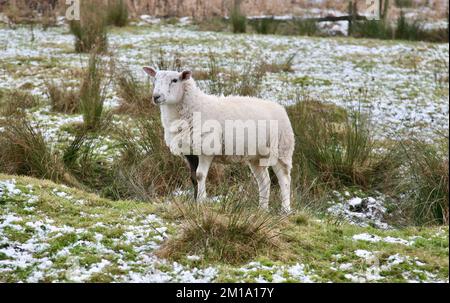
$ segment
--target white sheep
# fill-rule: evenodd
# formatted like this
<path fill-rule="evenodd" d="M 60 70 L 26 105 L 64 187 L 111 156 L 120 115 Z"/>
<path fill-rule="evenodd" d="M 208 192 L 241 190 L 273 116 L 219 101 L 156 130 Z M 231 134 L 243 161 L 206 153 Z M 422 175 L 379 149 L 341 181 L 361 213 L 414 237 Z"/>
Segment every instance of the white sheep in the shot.
<path fill-rule="evenodd" d="M 260 207 L 268 209 L 270 190 L 270 180 L 268 166 L 272 167 L 277 177 L 281 189 L 282 211 L 290 212 L 290 191 L 292 160 L 295 141 L 291 124 L 284 107 L 276 103 L 255 98 L 235 96 L 221 97 L 206 94 L 197 87 L 190 71 L 177 72 L 173 71 L 157 71 L 150 67 L 144 67 L 144 71 L 155 79 L 154 85 L 153 98 L 154 103 L 160 106 L 165 141 L 172 153 L 185 156 L 191 168 L 191 179 L 194 184 L 196 200 L 203 200 L 207 197 L 205 183 L 210 166 L 213 160 L 225 163 L 234 162 L 247 162 L 256 179 L 259 190 L 259 199 Z M 227 138 L 230 132 L 225 132 L 230 121 L 239 122 L 234 124 L 235 129 L 232 131 L 234 146 L 231 147 L 232 154 L 226 152 L 230 142 Z M 214 122 L 205 128 L 196 124 L 200 115 L 201 121 Z M 257 133 L 251 133 L 249 129 L 256 124 Z M 204 146 L 210 146 L 212 141 L 215 146 L 211 149 L 206 150 Z M 200 128 L 200 141 L 195 139 Z M 252 148 L 251 143 L 256 141 L 256 146 Z M 243 144 L 248 146 L 242 151 Z M 253 140 L 257 135 L 258 139 Z"/>

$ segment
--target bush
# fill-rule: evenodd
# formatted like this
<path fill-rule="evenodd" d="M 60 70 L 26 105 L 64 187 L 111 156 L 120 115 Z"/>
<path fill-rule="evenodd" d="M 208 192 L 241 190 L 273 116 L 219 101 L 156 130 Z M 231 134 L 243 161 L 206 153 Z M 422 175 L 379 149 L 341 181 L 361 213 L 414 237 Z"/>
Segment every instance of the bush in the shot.
<path fill-rule="evenodd" d="M 230 264 L 241 264 L 249 261 L 260 255 L 273 255 L 274 251 L 282 251 L 286 253 L 287 247 L 280 239 L 280 229 L 284 218 L 274 216 L 265 211 L 251 207 L 252 203 L 243 198 L 242 194 L 230 194 L 221 201 L 219 205 L 207 203 L 198 203 L 185 201 L 184 203 L 174 202 L 181 225 L 181 230 L 179 234 L 164 243 L 157 253 L 160 257 L 178 260 L 188 255 L 199 255 L 209 262 L 218 262 Z"/>
<path fill-rule="evenodd" d="M 352 28 L 352 34 L 354 37 L 365 38 L 392 39 L 393 38 L 394 32 L 391 26 L 387 22 L 382 20 L 378 21 L 379 20 L 366 20 L 368 21 L 354 22 Z"/>
<path fill-rule="evenodd" d="M 109 0 L 108 2 L 107 13 L 107 24 L 112 25 L 120 27 L 126 26 L 128 22 L 128 16 L 129 16 L 127 3 L 123 0 Z"/>
<path fill-rule="evenodd" d="M 83 125 L 85 129 L 92 130 L 99 129 L 104 121 L 106 114 L 104 111 L 104 106 L 106 82 L 105 76 L 106 70 L 104 63 L 95 50 L 90 55 L 89 62 L 87 67 L 84 72 L 80 90 L 80 110 L 83 116 Z"/>
<path fill-rule="evenodd" d="M 81 10 L 80 15 L 81 21 L 70 21 L 69 25 L 70 27 L 70 31 L 75 37 L 75 50 L 78 52 L 90 52 L 94 50 L 99 52 L 103 52 L 107 50 L 107 25 L 105 13 L 106 8 L 102 0 L 82 0 L 80 8 Z"/>
<path fill-rule="evenodd" d="M 45 83 L 46 87 L 46 93 L 50 101 L 51 105 L 53 111 L 58 112 L 69 114 L 73 114 L 79 111 L 80 105 L 80 100 L 79 91 L 73 88 L 67 83 L 63 81 L 57 84 L 53 81 L 48 81 Z"/>

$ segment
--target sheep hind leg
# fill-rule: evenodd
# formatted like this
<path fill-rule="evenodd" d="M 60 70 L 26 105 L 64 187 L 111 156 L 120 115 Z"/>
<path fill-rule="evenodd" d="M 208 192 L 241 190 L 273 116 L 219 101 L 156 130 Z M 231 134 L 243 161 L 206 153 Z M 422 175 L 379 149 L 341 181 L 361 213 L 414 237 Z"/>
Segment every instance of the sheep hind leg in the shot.
<path fill-rule="evenodd" d="M 287 213 L 291 212 L 290 203 L 290 186 L 291 181 L 290 170 L 285 164 L 280 161 L 279 161 L 273 166 L 272 167 L 277 177 L 280 188 L 282 205 L 282 212 Z"/>
<path fill-rule="evenodd" d="M 264 166 L 259 166 L 255 164 L 249 163 L 249 165 L 256 180 L 258 185 L 259 193 L 259 203 L 261 208 L 267 210 L 269 209 L 270 187 L 270 178 L 269 174 L 268 167 Z"/>
<path fill-rule="evenodd" d="M 203 201 L 207 198 L 206 187 L 206 180 L 209 170 L 210 167 L 214 157 L 212 156 L 198 156 L 198 166 L 196 172 L 196 179 L 198 183 L 197 201 Z"/>
<path fill-rule="evenodd" d="M 196 200 L 198 195 L 198 187 L 197 189 L 198 184 L 197 180 L 196 173 L 199 163 L 199 157 L 195 155 L 186 155 L 185 157 L 188 163 L 190 170 L 190 175 L 191 181 L 193 185 L 194 191 L 194 200 Z"/>

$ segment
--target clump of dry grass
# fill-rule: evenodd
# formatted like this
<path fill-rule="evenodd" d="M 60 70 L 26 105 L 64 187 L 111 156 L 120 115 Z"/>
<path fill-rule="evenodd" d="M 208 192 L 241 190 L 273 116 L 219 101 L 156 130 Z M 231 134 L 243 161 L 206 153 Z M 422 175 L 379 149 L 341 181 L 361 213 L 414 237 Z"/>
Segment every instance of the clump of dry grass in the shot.
<path fill-rule="evenodd" d="M 283 227 L 284 218 L 273 215 L 265 211 L 251 207 L 251 201 L 247 201 L 244 193 L 231 194 L 223 199 L 218 205 L 208 203 L 178 202 L 174 203 L 181 224 L 179 234 L 167 240 L 157 252 L 157 256 L 176 260 L 181 259 L 187 255 L 199 255 L 209 262 L 218 262 L 230 264 L 241 264 L 253 259 L 258 256 L 276 256 L 275 258 L 288 255 L 288 245 L 283 242 L 280 231 Z"/>
<path fill-rule="evenodd" d="M 128 8 L 127 4 L 125 0 L 109 0 L 108 2 L 106 15 L 107 21 L 108 24 L 120 27 L 126 26 L 128 22 L 128 17 L 129 15 Z"/>
<path fill-rule="evenodd" d="M 218 64 L 216 57 L 213 53 L 209 53 L 208 58 L 207 79 L 209 80 L 207 89 L 211 94 L 229 96 L 229 95 L 252 96 L 259 96 L 261 85 L 267 69 L 267 66 L 264 60 L 258 60 L 255 62 L 249 62 L 244 64 L 241 72 L 231 71 L 224 73 L 222 68 Z"/>
<path fill-rule="evenodd" d="M 151 112 L 156 110 L 156 106 L 152 105 L 152 87 L 150 82 L 143 83 L 138 81 L 129 69 L 125 68 L 121 68 L 116 74 L 114 79 L 116 86 L 118 95 L 120 98 L 120 105 L 117 112 L 137 115 L 148 114 Z"/>
<path fill-rule="evenodd" d="M 67 83 L 63 81 L 57 83 L 53 81 L 48 81 L 45 83 L 46 89 L 46 93 L 50 101 L 51 107 L 53 111 L 58 112 L 69 114 L 73 114 L 79 111 L 80 107 L 80 94 L 78 90 L 73 88 Z"/>
<path fill-rule="evenodd" d="M 2 152 L 0 154 L 0 170 L 9 174 L 25 175 L 48 179 L 74 186 L 79 186 L 78 181 L 66 171 L 62 162 L 58 155 L 54 153 L 45 140 L 41 132 L 29 122 L 26 118 L 21 117 L 6 120 L 3 131 L 0 135 L 0 148 Z"/>
<path fill-rule="evenodd" d="M 0 91 L 0 115 L 7 116 L 15 116 L 24 114 L 24 110 L 35 107 L 39 104 L 39 99 L 31 94 L 25 91 L 21 90 L 9 90 L 7 91 Z"/>

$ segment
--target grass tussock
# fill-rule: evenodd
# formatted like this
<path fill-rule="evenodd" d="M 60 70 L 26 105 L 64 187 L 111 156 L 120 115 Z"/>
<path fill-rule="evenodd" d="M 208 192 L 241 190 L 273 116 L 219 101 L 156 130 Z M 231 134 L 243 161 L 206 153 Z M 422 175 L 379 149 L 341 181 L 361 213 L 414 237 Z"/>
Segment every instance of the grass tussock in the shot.
<path fill-rule="evenodd" d="M 403 184 L 407 193 L 404 202 L 411 213 L 415 223 L 420 225 L 427 224 L 449 224 L 449 171 L 448 148 L 448 136 L 446 142 L 441 144 L 431 145 L 418 140 L 413 140 L 404 146 L 407 162 L 408 176 Z"/>
<path fill-rule="evenodd" d="M 120 68 L 115 74 L 114 80 L 116 85 L 116 89 L 120 100 L 120 105 L 117 111 L 121 113 L 133 114 L 134 115 L 145 115 L 156 110 L 156 106 L 152 105 L 152 84 L 148 81 L 143 83 L 138 81 L 131 71 L 126 68 Z"/>
<path fill-rule="evenodd" d="M 287 108 L 293 127 L 296 138 L 296 150 L 294 157 L 293 179 L 296 184 L 302 184 L 302 188 L 312 187 L 319 191 L 326 189 L 336 189 L 351 186 L 374 189 L 380 186 L 383 179 L 389 172 L 394 170 L 400 164 L 393 150 L 381 154 L 377 152 L 377 148 L 371 134 L 369 120 L 359 110 L 347 111 L 339 107 L 322 103 L 306 97 L 300 100 L 294 105 Z"/>
<path fill-rule="evenodd" d="M 121 155 L 120 159 L 115 167 L 115 175 L 121 186 L 117 191 L 122 193 L 122 197 L 137 198 L 146 201 L 160 195 L 169 195 L 176 189 L 186 184 L 189 179 L 188 170 L 184 162 L 181 157 L 177 157 L 171 154 L 164 141 L 163 130 L 159 115 L 156 111 L 153 115 L 137 118 L 136 125 L 138 132 L 137 134 L 127 129 L 120 130 L 121 151 Z"/>
<path fill-rule="evenodd" d="M 207 89 L 211 94 L 229 96 L 229 95 L 252 96 L 257 96 L 259 95 L 262 82 L 268 67 L 265 62 L 261 60 L 244 64 L 241 72 L 235 71 L 231 71 L 224 73 L 222 68 L 218 64 L 217 60 L 213 53 L 210 53 L 208 57 L 209 58 L 206 78 L 209 80 Z"/>
<path fill-rule="evenodd" d="M 107 22 L 105 14 L 107 10 L 104 1 L 98 0 L 82 0 L 80 6 L 81 11 L 80 16 L 81 20 L 77 21 L 69 21 L 70 31 L 75 36 L 75 48 L 76 52 L 90 52 L 94 50 L 99 52 L 103 52 L 107 50 Z"/>
<path fill-rule="evenodd" d="M 276 34 L 278 28 L 279 22 L 278 22 L 272 17 L 268 18 L 260 18 L 252 20 L 249 20 L 249 23 L 256 33 L 265 35 L 270 34 Z"/>
<path fill-rule="evenodd" d="M 98 54 L 96 51 L 91 52 L 88 64 L 84 72 L 80 89 L 80 110 L 83 116 L 83 125 L 85 129 L 93 130 L 101 128 L 108 115 L 104 110 L 105 92 L 107 86 L 106 71 L 106 64 Z"/>
<path fill-rule="evenodd" d="M 157 253 L 160 257 L 178 260 L 183 258 L 187 255 L 198 255 L 208 262 L 219 262 L 229 264 L 241 264 L 249 261 L 258 256 L 268 256 L 275 255 L 281 251 L 286 255 L 288 250 L 287 246 L 282 240 L 280 236 L 284 218 L 275 216 L 267 212 L 250 207 L 244 198 L 231 195 L 222 200 L 218 206 L 208 203 L 176 202 L 175 206 L 181 225 L 180 234 L 166 241 Z"/>
<path fill-rule="evenodd" d="M 49 179 L 58 182 L 74 186 L 78 186 L 79 182 L 67 172 L 58 154 L 54 153 L 45 140 L 43 134 L 25 118 L 18 118 L 14 119 L 8 119 L 5 123 L 4 130 L 0 135 L 0 148 L 2 152 L 0 155 L 0 170 L 5 173 L 12 174 L 33 176 L 39 178 Z"/>
<path fill-rule="evenodd" d="M 243 14 L 242 13 L 240 9 L 240 0 L 233 8 L 230 13 L 230 14 L 229 18 L 233 34 L 234 33 L 245 33 L 247 30 L 247 17 Z"/>
<path fill-rule="evenodd" d="M 57 83 L 53 80 L 45 82 L 46 90 L 46 94 L 50 102 L 53 111 L 58 112 L 69 114 L 73 114 L 78 112 L 80 108 L 80 95 L 78 89 L 74 89 L 71 85 L 64 81 Z"/>
<path fill-rule="evenodd" d="M 0 91 L 0 116 L 14 116 L 23 115 L 27 109 L 33 108 L 39 104 L 39 99 L 31 94 L 25 91 L 21 90 L 8 90 L 4 91 Z"/>
<path fill-rule="evenodd" d="M 123 27 L 127 25 L 128 23 L 128 19 L 129 15 L 127 3 L 125 0 L 110 0 L 108 1 L 106 17 L 107 21 L 107 24 L 112 25 L 119 27 Z"/>

